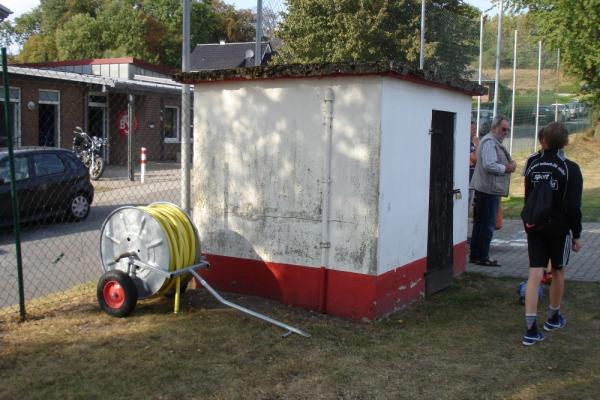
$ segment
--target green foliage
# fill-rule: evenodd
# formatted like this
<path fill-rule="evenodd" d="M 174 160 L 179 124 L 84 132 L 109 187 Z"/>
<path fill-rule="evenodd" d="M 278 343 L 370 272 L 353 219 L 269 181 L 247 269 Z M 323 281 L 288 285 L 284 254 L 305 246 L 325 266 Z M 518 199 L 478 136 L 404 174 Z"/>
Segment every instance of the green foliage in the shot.
<path fill-rule="evenodd" d="M 21 62 L 40 62 L 60 60 L 111 57 L 134 57 L 172 67 L 180 66 L 182 39 L 182 2 L 178 0 L 41 0 L 40 5 L 30 12 L 16 19 L 15 23 L 6 22 L 0 26 L 0 40 L 7 45 L 18 44 L 22 47 L 17 59 Z M 220 0 L 191 0 L 191 45 L 216 42 L 221 39 L 229 41 L 254 41 L 253 15 L 250 10 L 238 10 Z"/>
<path fill-rule="evenodd" d="M 417 63 L 419 54 L 420 2 L 415 0 L 401 0 L 397 1 L 385 0 L 364 1 L 348 0 L 289 0 L 287 11 L 276 35 L 283 43 L 275 62 L 292 63 L 358 62 L 388 60 Z M 430 21 L 426 33 L 426 68 L 438 70 L 448 75 L 460 75 L 477 51 L 476 43 L 466 40 L 477 36 L 468 30 L 478 27 L 475 22 L 476 10 L 460 1 L 438 1 L 432 1 L 427 14 Z M 448 11 L 455 13 L 454 18 L 449 17 Z"/>
<path fill-rule="evenodd" d="M 600 0 L 582 0 L 578 1 L 566 0 L 511 0 L 509 4 L 516 11 L 527 9 L 529 15 L 536 27 L 539 35 L 547 44 L 561 49 L 561 58 L 568 72 L 581 79 L 583 83 L 582 89 L 588 95 L 587 100 L 595 106 L 596 110 L 600 110 Z"/>
<path fill-rule="evenodd" d="M 103 43 L 97 39 L 102 37 L 102 26 L 98 21 L 87 14 L 77 14 L 55 31 L 55 40 L 59 59 L 92 58 L 101 53 L 103 45 Z"/>
<path fill-rule="evenodd" d="M 517 56 L 518 68 L 537 69 L 538 65 L 538 42 L 541 36 L 538 26 L 528 13 L 524 14 L 504 15 L 502 22 L 502 41 L 501 68 L 512 68 L 513 64 L 514 46 L 514 31 L 518 30 Z M 498 22 L 498 17 L 494 16 L 489 20 L 484 22 L 483 45 L 483 65 L 487 67 L 495 66 Z M 542 68 L 556 68 L 556 52 L 542 51 Z"/>

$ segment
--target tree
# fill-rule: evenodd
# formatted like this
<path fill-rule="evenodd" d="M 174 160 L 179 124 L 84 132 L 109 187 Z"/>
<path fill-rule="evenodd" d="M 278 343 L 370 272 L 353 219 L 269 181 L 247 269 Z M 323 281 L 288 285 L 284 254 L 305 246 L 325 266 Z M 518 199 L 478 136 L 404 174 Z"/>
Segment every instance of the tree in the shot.
<path fill-rule="evenodd" d="M 288 9 L 276 34 L 283 43 L 274 62 L 287 63 L 359 62 L 385 60 L 406 62 L 416 65 L 419 56 L 420 0 L 377 0 L 369 1 L 343 0 L 288 0 Z M 474 36 L 469 30 L 477 29 L 475 8 L 464 4 L 462 0 L 438 1 L 433 1 L 428 12 L 428 27 L 426 31 L 426 67 L 451 76 L 461 76 L 477 50 Z M 457 13 L 453 18 L 447 12 Z"/>
<path fill-rule="evenodd" d="M 39 62 L 74 59 L 109 57 L 134 57 L 172 67 L 180 66 L 182 39 L 182 2 L 178 0 L 41 0 L 40 5 L 30 12 L 16 19 L 14 24 L 7 22 L 0 27 L 0 38 L 4 43 L 19 44 L 22 48 L 18 58 L 20 62 Z M 191 5 L 191 26 L 192 46 L 198 43 L 217 42 L 221 39 L 232 41 L 254 40 L 254 16 L 250 10 L 238 10 L 220 0 L 192 0 Z"/>
<path fill-rule="evenodd" d="M 98 38 L 102 38 L 103 28 L 101 23 L 87 14 L 76 14 L 63 25 L 55 31 L 55 40 L 58 59 L 65 60 L 80 58 L 93 58 L 102 53 L 105 44 Z"/>
<path fill-rule="evenodd" d="M 569 0 L 512 0 L 510 4 L 516 12 L 526 10 L 538 28 L 540 38 L 549 44 L 561 49 L 561 60 L 568 72 L 582 81 L 582 91 L 587 94 L 587 99 L 600 115 L 600 0 L 573 1 Z"/>

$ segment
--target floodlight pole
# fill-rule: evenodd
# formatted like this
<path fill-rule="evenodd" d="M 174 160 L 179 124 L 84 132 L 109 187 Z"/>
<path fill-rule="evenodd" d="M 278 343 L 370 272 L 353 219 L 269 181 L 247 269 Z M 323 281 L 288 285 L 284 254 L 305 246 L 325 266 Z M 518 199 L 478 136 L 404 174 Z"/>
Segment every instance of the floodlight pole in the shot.
<path fill-rule="evenodd" d="M 513 65 L 513 71 L 512 90 L 512 94 L 511 117 L 511 129 L 509 150 L 509 154 L 513 155 L 512 154 L 513 142 L 514 129 L 515 115 L 515 108 L 516 86 L 516 77 L 517 55 L 518 30 L 514 30 L 514 42 Z"/>
<path fill-rule="evenodd" d="M 558 93 L 560 89 L 560 49 L 561 48 L 557 49 L 557 81 L 556 85 L 555 104 L 555 122 L 559 121 L 558 120 Z"/>
<path fill-rule="evenodd" d="M 541 75 L 542 51 L 542 43 L 540 40 L 538 43 L 538 71 L 537 82 L 536 105 L 536 111 L 535 124 L 534 139 L 533 152 L 535 152 L 537 148 L 537 134 L 539 127 L 539 113 L 540 97 Z"/>
<path fill-rule="evenodd" d="M 181 207 L 186 213 L 191 214 L 191 184 L 190 173 L 191 165 L 190 158 L 190 125 L 190 84 L 182 84 L 182 109 L 181 113 L 182 117 L 181 130 L 181 179 L 182 183 L 181 194 Z M 182 52 L 182 73 L 190 72 L 190 0 L 183 0 L 183 29 Z"/>
<path fill-rule="evenodd" d="M 483 46 L 483 36 L 484 20 L 484 16 L 483 11 L 480 16 L 480 32 L 479 55 L 478 78 L 478 84 L 481 85 L 482 81 L 482 68 Z M 481 100 L 481 96 L 477 96 L 477 112 L 476 131 L 476 135 L 479 136 L 480 134 L 480 118 Z"/>
<path fill-rule="evenodd" d="M 424 62 L 425 40 L 425 26 L 426 4 L 426 0 L 422 0 L 421 3 L 421 16 L 420 39 L 420 50 L 419 69 L 422 70 L 424 69 Z"/>
<path fill-rule="evenodd" d="M 496 63 L 495 86 L 494 96 L 493 115 L 494 119 L 497 116 L 498 112 L 499 82 L 500 60 L 501 56 L 502 36 L 502 27 L 503 5 L 503 0 L 500 0 L 499 3 L 498 26 L 497 40 Z"/>
<path fill-rule="evenodd" d="M 263 15 L 262 4 L 262 0 L 257 0 L 257 10 L 256 31 L 255 62 L 255 66 L 261 66 L 262 60 L 262 45 L 261 47 L 262 39 L 262 19 Z"/>

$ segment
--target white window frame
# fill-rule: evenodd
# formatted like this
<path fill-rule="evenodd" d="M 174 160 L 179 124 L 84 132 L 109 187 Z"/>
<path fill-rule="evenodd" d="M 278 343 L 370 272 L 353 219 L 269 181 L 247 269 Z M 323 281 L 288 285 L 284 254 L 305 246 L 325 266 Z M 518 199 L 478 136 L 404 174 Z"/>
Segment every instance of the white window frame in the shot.
<path fill-rule="evenodd" d="M 21 124 L 21 88 L 17 87 L 9 87 L 9 103 L 15 104 L 14 111 L 13 116 L 12 114 L 13 122 L 12 120 L 14 133 L 13 142 L 13 147 L 19 147 L 22 145 Z M 11 93 L 14 89 L 18 94 L 16 97 L 12 97 Z M 3 106 L 4 100 L 3 95 L 0 102 Z M 0 112 L 4 112 L 3 110 Z"/>
<path fill-rule="evenodd" d="M 176 114 L 176 137 L 172 138 L 168 137 L 164 137 L 164 142 L 167 143 L 179 143 L 180 141 L 180 132 L 181 128 L 180 113 L 179 114 L 180 108 L 177 106 L 172 106 L 168 105 L 170 106 L 164 106 L 165 111 L 165 115 L 167 109 L 175 109 L 176 111 L 175 116 Z M 164 118 L 163 120 L 163 130 L 164 128 Z"/>
<path fill-rule="evenodd" d="M 55 147 L 60 148 L 62 143 L 61 127 L 61 118 L 60 101 L 61 97 L 60 94 L 60 90 L 46 89 L 38 89 L 38 104 L 46 104 L 57 105 L 57 133 L 56 131 L 57 139 L 57 143 Z M 56 101 L 40 100 L 41 96 L 41 92 L 53 92 L 57 93 L 58 100 Z"/>

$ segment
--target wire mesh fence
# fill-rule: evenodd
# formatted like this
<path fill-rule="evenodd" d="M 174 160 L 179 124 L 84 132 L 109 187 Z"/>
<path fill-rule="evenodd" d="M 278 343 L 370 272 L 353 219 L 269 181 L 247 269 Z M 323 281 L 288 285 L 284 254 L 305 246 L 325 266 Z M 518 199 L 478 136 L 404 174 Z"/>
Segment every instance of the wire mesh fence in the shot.
<path fill-rule="evenodd" d="M 531 30 L 527 25 L 528 21 L 522 16 L 504 16 L 501 44 L 502 50 L 501 54 L 498 84 L 498 114 L 508 117 L 511 122 L 511 135 L 507 137 L 505 145 L 511 152 L 531 153 L 539 149 L 535 133 L 542 127 L 553 121 L 564 122 L 570 133 L 582 132 L 591 126 L 591 117 L 589 107 L 578 98 L 578 82 L 566 74 L 560 62 L 560 49 L 549 46 L 530 34 Z M 481 97 L 479 107 L 479 134 L 484 136 L 489 130 L 493 113 L 496 82 L 496 51 L 498 16 L 484 20 L 481 83 L 488 88 L 488 95 Z M 477 119 L 477 102 L 474 101 L 473 118 Z M 477 70 L 472 75 L 474 79 L 480 78 Z"/>
<path fill-rule="evenodd" d="M 135 60 L 103 60 L 36 64 L 8 68 L 9 88 L 7 114 L 2 113 L 0 143 L 0 317 L 18 315 L 19 290 L 10 198 L 10 177 L 5 146 L 9 134 L 15 146 L 15 182 L 21 217 L 21 242 L 24 291 L 28 314 L 35 315 L 74 297 L 93 293 L 96 281 L 102 272 L 99 245 L 102 222 L 117 208 L 128 205 L 144 205 L 157 201 L 180 203 L 181 181 L 181 129 L 181 101 L 181 87 L 169 80 L 170 70 Z M 263 34 L 278 54 L 272 62 L 378 61 L 382 58 L 404 62 L 418 70 L 420 61 L 421 2 L 416 0 L 377 3 L 351 2 L 303 2 L 292 0 L 265 0 L 263 4 Z M 509 116 L 513 125 L 508 145 L 513 153 L 534 151 L 536 129 L 554 120 L 565 122 L 570 132 L 579 132 L 590 126 L 589 108 L 577 98 L 577 82 L 563 73 L 558 50 L 542 45 L 540 58 L 537 38 L 531 35 L 525 20 L 509 17 L 504 25 L 498 87 L 498 114 Z M 424 69 L 455 78 L 479 80 L 480 14 L 472 8 L 449 8 L 445 2 L 426 2 L 425 18 Z M 473 99 L 473 119 L 479 118 L 479 134 L 486 134 L 490 129 L 495 91 L 496 34 L 498 21 L 496 17 L 483 20 L 481 84 L 489 88 L 489 95 Z M 146 150 L 147 162 L 142 184 L 141 151 Z M 514 30 L 519 30 L 515 52 Z"/>
<path fill-rule="evenodd" d="M 70 66 L 65 64 L 9 68 L 11 134 L 15 145 L 16 188 L 21 220 L 20 229 L 24 291 L 28 315 L 35 315 L 47 305 L 59 305 L 70 297 L 95 291 L 94 283 L 102 273 L 99 250 L 100 229 L 105 218 L 114 210 L 124 205 L 144 205 L 157 201 L 179 203 L 181 187 L 180 180 L 180 161 L 181 95 L 179 85 L 154 82 L 169 77 L 161 69 L 135 62 L 114 62 L 110 63 Z M 1 207 L 0 260 L 0 315 L 16 315 L 18 302 L 17 264 L 10 197 L 8 158 L 6 147 L 0 150 Z M 140 159 L 142 148 L 146 149 L 147 163 L 142 183 Z M 101 74 L 104 70 L 113 77 L 104 79 Z M 134 112 L 130 129 L 129 110 Z M 87 73 L 71 72 L 84 68 Z"/>

